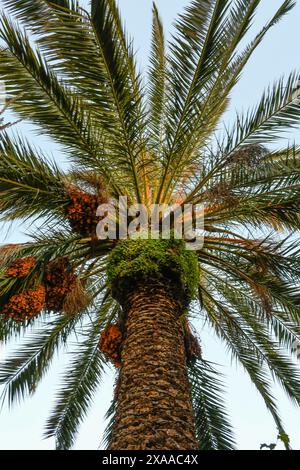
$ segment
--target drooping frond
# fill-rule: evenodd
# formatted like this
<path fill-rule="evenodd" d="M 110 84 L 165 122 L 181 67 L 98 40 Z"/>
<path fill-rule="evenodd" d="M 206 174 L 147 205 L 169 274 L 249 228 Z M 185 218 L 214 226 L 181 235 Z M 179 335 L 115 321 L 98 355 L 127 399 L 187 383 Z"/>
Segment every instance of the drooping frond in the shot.
<path fill-rule="evenodd" d="M 282 386 L 289 397 L 298 404 L 300 399 L 300 377 L 296 366 L 285 353 L 292 350 L 292 346 L 299 338 L 300 313 L 296 285 L 299 281 L 299 250 L 289 244 L 253 241 L 245 239 L 230 238 L 222 237 L 208 237 L 206 247 L 199 255 L 203 277 L 201 288 L 203 309 L 216 332 L 222 338 L 233 355 L 243 366 L 261 394 L 274 418 L 280 432 L 282 432 L 282 425 L 275 407 L 275 403 L 270 394 L 271 378 L 275 378 Z"/>
<path fill-rule="evenodd" d="M 22 335 L 27 332 L 30 327 L 31 322 L 21 323 L 17 323 L 12 319 L 8 319 L 0 317 L 0 341 L 3 345 L 9 342 L 10 340 L 19 338 Z"/>
<path fill-rule="evenodd" d="M 234 443 L 231 426 L 229 425 L 227 414 L 224 408 L 223 387 L 219 377 L 220 374 L 215 370 L 211 364 L 204 360 L 200 360 L 194 365 L 189 367 L 189 377 L 191 385 L 191 391 L 196 427 L 196 432 L 199 443 L 200 450 L 230 450 L 234 449 Z"/>
<path fill-rule="evenodd" d="M 75 359 L 67 367 L 66 373 L 63 379 L 61 388 L 58 393 L 57 398 L 57 402 L 47 423 L 45 433 L 46 437 L 54 436 L 56 440 L 56 448 L 59 450 L 72 448 L 78 429 L 79 425 L 84 419 L 88 411 L 95 392 L 101 381 L 105 364 L 105 360 L 98 347 L 99 338 L 104 325 L 111 314 L 112 303 L 111 300 L 102 303 L 99 312 L 93 320 L 92 324 L 83 328 L 82 335 L 83 340 L 74 354 Z"/>
<path fill-rule="evenodd" d="M 105 415 L 105 419 L 107 420 L 107 424 L 103 435 L 102 442 L 103 445 L 105 449 L 108 449 L 111 441 L 113 428 L 115 422 L 116 402 L 115 398 L 114 397 Z"/>
<path fill-rule="evenodd" d="M 279 431 L 285 433 L 284 427 L 277 409 L 276 403 L 271 391 L 271 381 L 266 373 L 266 369 L 262 367 L 262 358 L 257 356 L 258 350 L 251 341 L 247 341 L 247 337 L 240 328 L 236 329 L 228 316 L 226 309 L 208 293 L 205 289 L 202 293 L 205 306 L 205 310 L 212 325 L 220 338 L 224 341 L 232 355 L 242 366 L 247 373 L 263 399 L 267 409 L 269 410 Z M 224 322 L 220 323 L 220 317 L 217 311 L 222 312 Z"/>
<path fill-rule="evenodd" d="M 55 320 L 49 323 L 39 330 L 34 331 L 21 348 L 14 353 L 12 357 L 1 364 L 0 383 L 5 385 L 4 394 L 7 398 L 10 405 L 26 397 L 26 395 L 31 394 L 35 391 L 40 381 L 44 376 L 50 366 L 55 353 L 61 345 L 65 343 L 68 336 L 74 331 L 74 327 L 80 320 L 80 316 L 75 317 L 69 316 L 62 316 Z"/>

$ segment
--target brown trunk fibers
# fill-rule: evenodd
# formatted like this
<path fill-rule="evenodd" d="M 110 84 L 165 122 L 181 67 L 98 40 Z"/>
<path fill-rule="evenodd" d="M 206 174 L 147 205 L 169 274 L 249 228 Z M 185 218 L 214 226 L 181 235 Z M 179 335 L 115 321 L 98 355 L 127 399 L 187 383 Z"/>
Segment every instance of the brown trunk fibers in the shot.
<path fill-rule="evenodd" d="M 187 372 L 183 333 L 178 319 L 182 311 L 181 305 L 172 294 L 168 281 L 149 280 L 136 285 L 126 297 L 122 305 L 125 316 L 125 337 L 122 353 L 122 363 L 117 394 L 117 406 L 114 426 L 110 446 L 110 450 L 194 450 L 198 448 L 195 433 L 193 416 Z"/>

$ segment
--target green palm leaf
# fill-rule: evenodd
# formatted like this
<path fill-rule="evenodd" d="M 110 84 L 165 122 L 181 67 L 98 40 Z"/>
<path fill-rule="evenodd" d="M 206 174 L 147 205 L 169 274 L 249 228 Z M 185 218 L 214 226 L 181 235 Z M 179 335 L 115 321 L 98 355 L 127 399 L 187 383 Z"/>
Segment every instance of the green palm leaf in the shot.
<path fill-rule="evenodd" d="M 149 101 L 151 117 L 150 121 L 151 129 L 151 137 L 154 150 L 158 152 L 158 158 L 161 158 L 162 146 L 165 137 L 164 134 L 164 124 L 166 117 L 165 111 L 167 86 L 167 62 L 165 42 L 163 26 L 156 6 L 157 5 L 153 4 L 153 10 L 152 41 L 151 64 L 149 75 Z"/>
<path fill-rule="evenodd" d="M 49 215 L 49 211 L 53 211 L 57 216 L 68 201 L 65 191 L 65 176 L 58 169 L 55 163 L 48 163 L 42 155 L 25 141 L 18 139 L 11 140 L 7 134 L 3 135 L 0 144 L 0 183 L 1 205 L 3 217 L 7 214 L 9 219 L 20 217 Z"/>
<path fill-rule="evenodd" d="M 12 358 L 5 361 L 1 366 L 0 379 L 0 383 L 5 385 L 4 394 L 7 398 L 10 405 L 19 400 L 25 398 L 27 394 L 32 394 L 49 368 L 55 353 L 60 346 L 65 343 L 67 337 L 74 329 L 75 324 L 80 320 L 80 316 L 74 317 L 64 316 L 48 324 L 42 329 L 34 332 L 19 351 L 15 352 Z"/>
<path fill-rule="evenodd" d="M 234 444 L 231 427 L 228 422 L 227 414 L 224 410 L 223 393 L 223 388 L 220 379 L 220 374 L 215 370 L 211 364 L 204 360 L 200 360 L 194 365 L 189 367 L 189 375 L 191 386 L 191 391 L 196 423 L 196 431 L 199 444 L 201 450 L 234 450 Z"/>
<path fill-rule="evenodd" d="M 77 348 L 74 359 L 71 364 L 67 366 L 67 370 L 62 382 L 62 386 L 57 396 L 57 402 L 47 423 L 45 433 L 46 437 L 55 436 L 57 449 L 69 449 L 73 444 L 80 424 L 86 415 L 95 393 L 102 379 L 105 360 L 98 347 L 99 337 L 107 318 L 115 313 L 112 309 L 112 301 L 109 299 L 104 301 L 97 316 L 91 324 L 83 329 L 83 341 Z"/>

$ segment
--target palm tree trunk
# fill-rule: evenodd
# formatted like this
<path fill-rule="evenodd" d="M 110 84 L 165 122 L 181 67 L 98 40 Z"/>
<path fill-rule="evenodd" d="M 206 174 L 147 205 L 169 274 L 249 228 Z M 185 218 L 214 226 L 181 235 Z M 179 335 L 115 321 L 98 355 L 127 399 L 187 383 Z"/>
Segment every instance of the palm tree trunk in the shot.
<path fill-rule="evenodd" d="M 122 305 L 126 320 L 126 330 L 122 353 L 122 362 L 117 393 L 117 406 L 114 426 L 110 446 L 110 450 L 194 450 L 198 448 L 195 433 L 193 416 L 187 372 L 183 333 L 178 319 L 183 310 L 179 302 L 175 300 L 171 290 L 167 282 L 151 280 L 139 283 L 126 297 Z"/>

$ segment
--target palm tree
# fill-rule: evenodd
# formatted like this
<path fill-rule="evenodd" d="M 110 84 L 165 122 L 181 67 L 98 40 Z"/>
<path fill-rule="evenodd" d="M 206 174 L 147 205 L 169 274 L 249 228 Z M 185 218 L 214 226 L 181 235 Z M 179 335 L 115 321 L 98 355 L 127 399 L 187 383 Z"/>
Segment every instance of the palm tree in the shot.
<path fill-rule="evenodd" d="M 252 110 L 238 115 L 231 128 L 222 131 L 221 120 L 228 107 L 230 95 L 250 57 L 271 28 L 293 8 L 295 1 L 285 0 L 264 28 L 244 47 L 244 37 L 250 30 L 261 0 L 193 0 L 176 21 L 174 34 L 167 47 L 157 7 L 153 6 L 152 50 L 147 81 L 138 73 L 132 43 L 124 29 L 115 0 L 92 0 L 90 12 L 82 8 L 77 0 L 3 0 L 12 17 L 1 14 L 0 77 L 5 83 L 12 111 L 58 143 L 70 163 L 66 171 L 21 136 L 2 131 L 0 153 L 1 220 L 32 219 L 38 224 L 27 243 L 2 246 L 0 278 L 1 340 L 27 333 L 24 345 L 1 366 L 1 379 L 9 404 L 35 391 L 57 351 L 76 338 L 78 346 L 64 378 L 44 434 L 56 437 L 58 450 L 72 447 L 79 426 L 87 412 L 107 364 L 116 366 L 116 382 L 105 439 L 110 449 L 234 449 L 232 432 L 225 410 L 219 373 L 202 355 L 197 336 L 189 324 L 194 314 L 210 325 L 247 372 L 272 416 L 288 449 L 289 445 L 272 393 L 272 379 L 278 380 L 293 402 L 300 404 L 300 376 L 291 354 L 300 337 L 299 281 L 300 277 L 298 240 L 300 200 L 300 149 L 295 145 L 275 150 L 273 145 L 283 132 L 298 125 L 300 116 L 297 72 L 275 82 Z M 204 204 L 204 245 L 195 251 L 185 249 L 184 240 L 171 239 L 100 239 L 96 237 L 97 205 L 125 195 L 131 207 L 140 202 L 148 208 L 155 203 Z"/>

